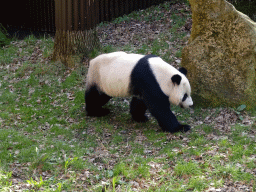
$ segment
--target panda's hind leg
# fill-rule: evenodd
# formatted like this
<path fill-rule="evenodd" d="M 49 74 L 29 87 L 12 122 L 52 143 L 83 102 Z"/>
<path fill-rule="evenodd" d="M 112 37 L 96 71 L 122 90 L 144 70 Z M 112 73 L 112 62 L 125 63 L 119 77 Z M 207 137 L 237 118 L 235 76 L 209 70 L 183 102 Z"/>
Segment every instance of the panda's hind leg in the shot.
<path fill-rule="evenodd" d="M 144 101 L 136 97 L 133 97 L 131 102 L 130 105 L 130 112 L 133 119 L 134 120 L 137 122 L 144 122 L 148 121 L 148 119 L 146 115 L 145 114 L 145 113 L 147 109 L 146 105 L 145 105 Z"/>
<path fill-rule="evenodd" d="M 99 117 L 104 116 L 110 113 L 109 109 L 102 108 L 102 106 L 106 104 L 111 98 L 111 97 L 103 93 L 100 93 L 97 88 L 96 86 L 92 86 L 92 87 L 87 90 L 86 89 L 85 95 L 85 99 L 87 116 L 94 116 Z"/>

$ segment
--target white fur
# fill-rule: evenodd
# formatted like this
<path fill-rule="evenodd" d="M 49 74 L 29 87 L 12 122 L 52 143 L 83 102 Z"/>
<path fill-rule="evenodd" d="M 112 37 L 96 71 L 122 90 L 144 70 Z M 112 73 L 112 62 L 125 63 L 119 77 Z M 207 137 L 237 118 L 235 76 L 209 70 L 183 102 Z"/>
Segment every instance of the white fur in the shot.
<path fill-rule="evenodd" d="M 185 108 L 188 108 L 193 105 L 192 97 L 190 95 L 185 101 L 180 104 Z"/>
<path fill-rule="evenodd" d="M 175 105 L 182 105 L 182 107 L 187 108 L 193 105 L 193 103 L 192 99 L 190 95 L 191 94 L 191 90 L 189 82 L 185 75 L 175 68 L 161 59 L 160 57 L 154 57 L 149 59 L 149 63 L 152 70 L 162 90 L 169 98 L 170 103 L 174 104 Z M 177 85 L 172 82 L 171 77 L 176 74 L 177 74 L 181 76 L 182 78 L 180 84 L 181 85 Z M 188 98 L 183 102 L 182 103 L 182 99 L 185 93 L 189 94 L 188 95 Z"/>
<path fill-rule="evenodd" d="M 137 63 L 143 56 L 138 54 L 128 54 L 124 52 L 113 52 L 115 53 L 103 54 L 90 61 L 90 65 L 88 73 L 87 82 L 87 87 L 95 83 L 99 86 L 102 91 L 108 95 L 114 97 L 124 97 L 129 96 L 129 89 L 130 75 L 134 67 Z"/>
<path fill-rule="evenodd" d="M 133 69 L 137 63 L 145 55 L 135 54 L 128 54 L 124 52 L 113 52 L 115 53 L 103 54 L 90 61 L 90 65 L 87 77 L 87 83 L 86 87 L 87 89 L 94 84 L 98 86 L 102 92 L 112 97 L 123 97 L 130 96 L 129 90 L 130 76 Z M 149 64 L 163 92 L 169 97 L 169 101 L 175 105 L 180 105 L 186 108 L 194 104 L 190 95 L 191 94 L 191 90 L 189 82 L 185 75 L 183 74 L 175 68 L 158 57 L 153 57 L 149 59 Z M 182 78 L 180 85 L 177 85 L 172 82 L 171 77 L 176 74 L 180 75 Z M 182 103 L 182 99 L 185 93 L 188 93 L 188 98 Z"/>

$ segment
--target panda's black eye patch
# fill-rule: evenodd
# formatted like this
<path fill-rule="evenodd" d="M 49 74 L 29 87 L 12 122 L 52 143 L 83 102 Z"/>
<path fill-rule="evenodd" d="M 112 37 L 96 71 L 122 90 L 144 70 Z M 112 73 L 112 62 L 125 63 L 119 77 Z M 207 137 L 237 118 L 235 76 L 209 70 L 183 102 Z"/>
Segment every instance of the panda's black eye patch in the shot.
<path fill-rule="evenodd" d="M 183 103 L 187 98 L 188 97 L 187 93 L 185 93 L 183 98 L 182 101 Z"/>

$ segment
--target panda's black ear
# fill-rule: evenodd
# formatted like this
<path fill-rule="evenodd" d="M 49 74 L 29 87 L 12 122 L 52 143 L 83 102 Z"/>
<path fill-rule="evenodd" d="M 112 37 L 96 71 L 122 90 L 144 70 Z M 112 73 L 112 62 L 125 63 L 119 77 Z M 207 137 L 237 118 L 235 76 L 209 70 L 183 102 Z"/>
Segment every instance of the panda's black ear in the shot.
<path fill-rule="evenodd" d="M 183 67 L 180 67 L 182 68 L 178 68 L 180 69 L 178 70 L 186 76 L 187 74 L 187 70 Z"/>
<path fill-rule="evenodd" d="M 175 85 L 175 82 L 178 86 L 180 84 L 181 80 L 181 76 L 177 74 L 175 76 L 174 74 L 171 78 L 172 81 Z"/>

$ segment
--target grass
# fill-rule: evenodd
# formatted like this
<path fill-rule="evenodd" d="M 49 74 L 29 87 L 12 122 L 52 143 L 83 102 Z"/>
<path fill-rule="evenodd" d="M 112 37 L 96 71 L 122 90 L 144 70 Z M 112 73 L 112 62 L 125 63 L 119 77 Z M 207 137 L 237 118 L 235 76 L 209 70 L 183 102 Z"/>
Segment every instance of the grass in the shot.
<path fill-rule="evenodd" d="M 8 38 L 8 34 L 6 30 L 2 25 L 0 22 L 0 47 L 2 47 L 9 44 L 10 43 L 10 39 Z"/>
<path fill-rule="evenodd" d="M 247 112 L 239 111 L 239 115 L 244 119 L 250 116 L 252 123 L 245 126 L 239 118 L 227 131 L 223 131 L 222 127 L 218 127 L 214 119 L 218 117 L 223 110 L 222 108 L 204 110 L 196 107 L 193 111 L 172 107 L 179 121 L 190 124 L 193 128 L 191 132 L 184 134 L 180 133 L 172 134 L 162 132 L 154 119 L 150 118 L 149 122 L 140 124 L 132 121 L 129 112 L 129 98 L 115 98 L 107 105 L 111 110 L 111 114 L 105 117 L 97 118 L 86 117 L 84 110 L 84 98 L 85 76 L 88 68 L 80 64 L 77 68 L 67 71 L 62 63 L 49 61 L 53 48 L 53 42 L 51 38 L 45 38 L 37 39 L 31 35 L 23 41 L 19 41 L 15 44 L 11 44 L 0 50 L 0 191 L 16 190 L 29 191 L 133 191 L 137 190 L 142 191 L 205 191 L 211 187 L 219 190 L 229 182 L 247 186 L 251 191 L 255 191 L 255 164 L 256 144 L 254 134 L 256 130 L 255 121 L 255 111 Z M 159 38 L 152 41 L 148 44 L 143 44 L 134 49 L 133 45 L 126 45 L 120 50 L 127 50 L 145 54 L 149 52 L 160 55 L 168 61 L 173 63 L 173 57 L 180 58 L 182 46 L 175 43 L 183 41 L 185 34 L 178 32 L 186 20 L 173 16 L 176 25 L 167 32 L 159 33 Z M 136 12 L 112 22 L 128 22 L 131 17 L 140 18 L 140 13 L 147 20 L 159 18 L 162 7 L 167 10 L 171 4 L 164 4 L 159 7 L 154 7 L 147 10 Z M 94 57 L 103 52 L 111 52 L 120 48 L 112 45 L 107 45 L 98 50 L 94 50 L 90 56 Z M 34 61 L 28 58 L 38 50 L 34 48 L 38 46 L 43 54 Z M 201 123 L 209 116 L 213 118 L 213 124 Z M 175 49 L 177 53 L 170 53 L 169 48 Z M 229 109 L 236 114 L 236 109 Z"/>

